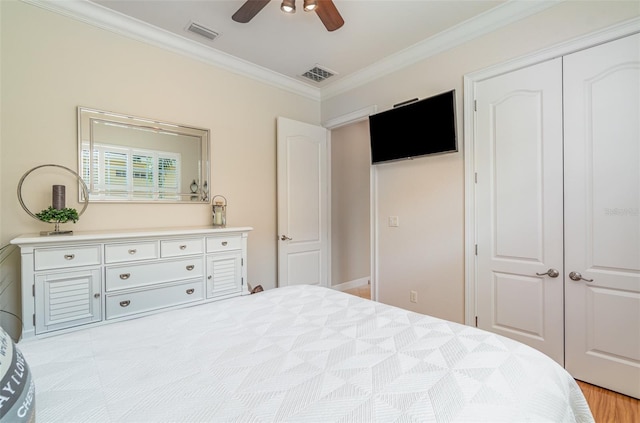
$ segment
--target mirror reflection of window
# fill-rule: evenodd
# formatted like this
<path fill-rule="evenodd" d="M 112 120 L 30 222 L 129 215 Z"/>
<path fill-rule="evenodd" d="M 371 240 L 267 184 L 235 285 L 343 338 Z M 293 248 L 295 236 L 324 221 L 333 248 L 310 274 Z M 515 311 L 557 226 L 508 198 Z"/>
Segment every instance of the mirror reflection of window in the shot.
<path fill-rule="evenodd" d="M 92 169 L 93 183 L 91 190 L 93 196 L 105 200 L 130 199 L 164 199 L 179 200 L 181 173 L 181 157 L 179 153 L 149 150 L 142 150 L 109 145 L 94 144 Z M 89 172 L 89 143 L 84 143 L 82 154 L 84 171 L 83 176 L 88 180 Z"/>

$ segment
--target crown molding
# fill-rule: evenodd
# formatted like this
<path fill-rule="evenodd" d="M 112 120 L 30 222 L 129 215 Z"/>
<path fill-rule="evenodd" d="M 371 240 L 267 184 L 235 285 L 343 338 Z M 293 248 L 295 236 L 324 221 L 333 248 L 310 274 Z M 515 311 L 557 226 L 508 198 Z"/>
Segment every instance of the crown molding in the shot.
<path fill-rule="evenodd" d="M 204 45 L 86 0 L 68 0 L 62 1 L 40 0 L 21 0 L 21 1 L 102 29 L 216 66 L 232 72 L 314 100 L 319 101 L 333 97 L 387 75 L 451 48 L 551 7 L 567 0 L 543 0 L 535 1 L 509 0 L 497 7 L 431 37 L 328 85 L 321 88 L 315 88 L 297 80 Z"/>
<path fill-rule="evenodd" d="M 217 66 L 226 70 L 320 102 L 320 89 L 313 87 L 291 78 L 217 50 L 202 45 L 194 41 L 91 2 L 84 0 L 68 0 L 62 1 L 40 0 L 21 0 L 24 2 L 105 30 L 207 63 Z"/>
<path fill-rule="evenodd" d="M 477 16 L 439 33 L 399 52 L 385 58 L 363 69 L 341 79 L 322 89 L 322 100 L 328 99 L 402 69 L 423 60 L 517 21 L 557 5 L 565 0 L 541 0 L 533 1 L 509 0 L 504 3 Z"/>

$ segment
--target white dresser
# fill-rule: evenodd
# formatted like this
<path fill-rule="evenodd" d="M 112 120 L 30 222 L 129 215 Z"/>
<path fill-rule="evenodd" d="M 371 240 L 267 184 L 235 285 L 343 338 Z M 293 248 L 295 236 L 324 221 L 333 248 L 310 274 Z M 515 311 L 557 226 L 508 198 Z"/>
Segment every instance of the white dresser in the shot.
<path fill-rule="evenodd" d="M 86 325 L 102 324 L 161 311 L 165 309 L 200 303 L 249 294 L 247 279 L 247 238 L 251 227 L 213 229 L 209 226 L 150 230 L 95 232 L 77 232 L 72 235 L 48 236 L 24 235 L 11 240 L 21 249 L 23 338 L 50 334 L 79 328 Z"/>

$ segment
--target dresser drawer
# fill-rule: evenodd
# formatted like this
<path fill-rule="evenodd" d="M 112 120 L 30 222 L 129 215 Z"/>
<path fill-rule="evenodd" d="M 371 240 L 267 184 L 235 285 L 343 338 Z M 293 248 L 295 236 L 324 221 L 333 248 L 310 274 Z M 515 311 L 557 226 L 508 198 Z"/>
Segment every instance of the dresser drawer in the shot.
<path fill-rule="evenodd" d="M 59 248 L 36 249 L 34 252 L 34 270 L 38 271 L 43 270 L 66 268 L 95 265 L 101 264 L 100 249 L 100 245 L 90 245 L 88 246 L 74 246 Z"/>
<path fill-rule="evenodd" d="M 198 278 L 203 278 L 203 257 L 194 257 L 180 260 L 165 261 L 149 263 L 107 267 L 105 272 L 106 276 L 106 280 L 105 284 L 107 292 L 118 290 L 147 286 L 167 282 Z"/>
<path fill-rule="evenodd" d="M 228 251 L 232 250 L 241 249 L 242 245 L 240 236 L 235 236 L 231 235 L 229 236 L 224 236 L 208 237 L 206 243 L 207 241 L 207 253 L 224 251 Z"/>
<path fill-rule="evenodd" d="M 150 241 L 146 242 L 125 243 L 119 244 L 105 244 L 105 263 L 112 263 L 136 261 L 150 259 L 155 259 L 159 257 L 158 250 L 158 245 L 157 241 Z"/>
<path fill-rule="evenodd" d="M 197 254 L 203 254 L 203 242 L 202 238 L 193 238 L 189 239 L 171 240 L 161 241 L 161 257 L 174 257 Z"/>
<path fill-rule="evenodd" d="M 195 280 L 173 285 L 168 285 L 150 289 L 114 295 L 107 295 L 106 300 L 106 319 L 110 319 L 164 308 L 201 300 L 204 298 L 203 293 L 203 280 Z"/>

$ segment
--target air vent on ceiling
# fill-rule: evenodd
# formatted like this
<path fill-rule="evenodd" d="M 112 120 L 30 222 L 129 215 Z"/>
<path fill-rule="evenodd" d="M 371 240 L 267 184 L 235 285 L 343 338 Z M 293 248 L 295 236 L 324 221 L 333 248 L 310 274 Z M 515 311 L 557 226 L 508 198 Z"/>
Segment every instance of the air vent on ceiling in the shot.
<path fill-rule="evenodd" d="M 208 28 L 200 24 L 191 21 L 189 25 L 186 29 L 191 32 L 197 34 L 210 40 L 213 40 L 219 36 L 219 33 Z"/>
<path fill-rule="evenodd" d="M 335 75 L 337 73 L 321 67 L 317 65 L 315 67 L 307 71 L 300 76 L 311 80 L 315 82 L 321 82 Z"/>

